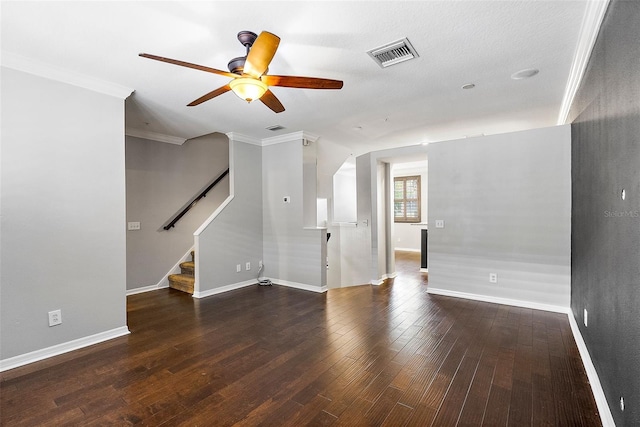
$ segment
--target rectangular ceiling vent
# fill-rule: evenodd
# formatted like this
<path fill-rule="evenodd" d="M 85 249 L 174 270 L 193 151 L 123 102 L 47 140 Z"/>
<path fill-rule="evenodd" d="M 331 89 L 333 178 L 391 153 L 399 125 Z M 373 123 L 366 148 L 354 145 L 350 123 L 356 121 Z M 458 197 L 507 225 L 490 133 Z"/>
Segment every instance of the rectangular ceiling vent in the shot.
<path fill-rule="evenodd" d="M 373 58 L 378 65 L 383 68 L 416 58 L 419 56 L 416 51 L 407 38 L 405 38 L 380 47 L 375 48 L 367 52 L 368 55 Z"/>
<path fill-rule="evenodd" d="M 268 130 L 272 131 L 276 131 L 280 130 L 285 129 L 285 127 L 281 125 L 275 125 L 265 128 Z"/>

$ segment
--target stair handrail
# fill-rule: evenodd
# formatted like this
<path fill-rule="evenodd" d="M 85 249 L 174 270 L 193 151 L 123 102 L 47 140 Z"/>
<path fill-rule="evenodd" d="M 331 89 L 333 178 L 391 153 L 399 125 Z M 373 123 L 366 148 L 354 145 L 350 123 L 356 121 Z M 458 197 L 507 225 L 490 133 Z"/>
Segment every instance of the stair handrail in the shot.
<path fill-rule="evenodd" d="M 198 195 L 190 201 L 186 207 L 178 214 L 166 225 L 161 228 L 168 231 L 168 230 L 174 227 L 177 222 L 192 208 L 203 198 L 207 196 L 205 195 L 222 180 L 229 172 L 229 168 L 224 171 L 208 186 Z"/>

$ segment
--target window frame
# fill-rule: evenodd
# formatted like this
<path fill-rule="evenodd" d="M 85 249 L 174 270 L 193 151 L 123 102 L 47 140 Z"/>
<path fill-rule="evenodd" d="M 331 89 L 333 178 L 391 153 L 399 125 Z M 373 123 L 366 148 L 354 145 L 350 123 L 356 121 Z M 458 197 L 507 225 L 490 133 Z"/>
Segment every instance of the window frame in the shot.
<path fill-rule="evenodd" d="M 411 176 L 402 176 L 394 177 L 394 223 L 421 223 L 421 175 L 413 175 Z M 417 198 L 412 198 L 408 199 L 406 196 L 406 187 L 407 181 L 415 181 L 417 182 Z M 417 217 L 407 218 L 406 214 L 407 212 L 406 206 L 408 201 L 417 201 Z M 395 199 L 395 186 L 398 181 L 403 181 L 403 199 Z M 404 216 L 396 216 L 395 204 L 399 202 L 403 203 L 403 208 Z"/>

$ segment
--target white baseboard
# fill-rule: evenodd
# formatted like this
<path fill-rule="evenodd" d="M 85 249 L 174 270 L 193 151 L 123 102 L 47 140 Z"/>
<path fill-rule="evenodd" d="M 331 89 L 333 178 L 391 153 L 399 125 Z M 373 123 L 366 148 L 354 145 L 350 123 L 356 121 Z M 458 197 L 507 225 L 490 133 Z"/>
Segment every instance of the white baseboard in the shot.
<path fill-rule="evenodd" d="M 567 314 L 570 312 L 570 308 L 566 307 L 540 303 L 489 296 L 448 290 L 435 288 L 427 287 L 427 292 L 431 294 L 447 296 L 466 299 L 500 304 L 520 307 Z"/>
<path fill-rule="evenodd" d="M 278 285 L 299 289 L 318 293 L 322 293 L 327 292 L 328 288 L 327 286 L 320 287 L 301 283 L 283 280 L 281 279 L 265 278 L 271 280 L 273 284 Z"/>
<path fill-rule="evenodd" d="M 0 372 L 15 368 L 55 356 L 103 342 L 112 339 L 126 335 L 130 333 L 127 326 L 117 328 L 96 334 L 74 340 L 21 355 L 2 360 L 0 360 Z"/>
<path fill-rule="evenodd" d="M 214 295 L 258 284 L 258 280 L 255 279 L 223 286 L 202 292 L 193 292 L 193 298 L 203 298 Z M 320 288 L 316 286 L 283 280 L 265 277 L 259 279 L 269 279 L 275 285 L 284 286 L 309 291 L 320 293 L 324 293 L 329 289 L 325 286 Z"/>
<path fill-rule="evenodd" d="M 420 253 L 421 251 L 421 249 L 409 248 L 401 248 L 398 247 L 394 248 L 394 251 L 402 251 L 407 252 Z"/>
<path fill-rule="evenodd" d="M 575 341 L 582 359 L 594 396 L 601 419 L 603 427 L 615 427 L 615 423 L 597 373 L 579 328 L 571 309 L 568 314 L 569 321 Z"/>
<path fill-rule="evenodd" d="M 126 291 L 126 295 L 128 296 L 146 292 L 153 291 L 160 289 L 157 285 L 151 285 L 149 286 L 141 287 L 133 289 L 129 289 Z"/>
<path fill-rule="evenodd" d="M 219 287 L 201 292 L 199 291 L 193 293 L 193 298 L 198 298 L 198 299 L 230 291 L 243 288 L 249 286 L 253 285 L 257 285 L 257 280 L 254 279 L 245 281 Z"/>
<path fill-rule="evenodd" d="M 420 272 L 423 273 L 428 273 L 428 268 L 420 268 Z"/>
<path fill-rule="evenodd" d="M 370 283 L 372 285 L 377 286 L 381 285 L 388 279 L 392 279 L 398 276 L 396 272 L 393 273 L 383 275 L 380 279 L 372 279 Z"/>

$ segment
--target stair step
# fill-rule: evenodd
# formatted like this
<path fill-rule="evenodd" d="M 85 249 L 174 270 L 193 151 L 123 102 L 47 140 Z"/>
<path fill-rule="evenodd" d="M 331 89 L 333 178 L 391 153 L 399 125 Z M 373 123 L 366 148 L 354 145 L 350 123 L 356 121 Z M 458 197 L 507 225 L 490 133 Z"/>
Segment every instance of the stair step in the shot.
<path fill-rule="evenodd" d="M 184 274 L 190 275 L 194 276 L 195 263 L 192 261 L 181 262 L 180 265 L 181 273 Z"/>
<path fill-rule="evenodd" d="M 170 287 L 174 289 L 193 294 L 194 290 L 195 277 L 193 275 L 183 274 L 172 274 L 168 276 L 168 278 Z"/>

